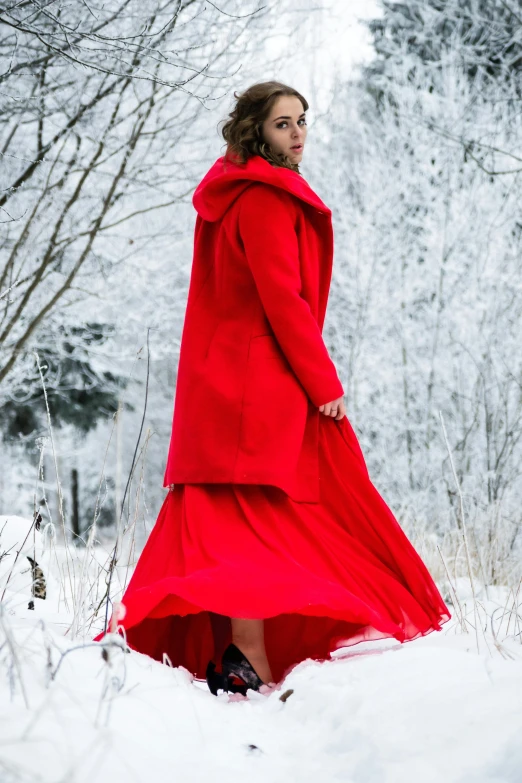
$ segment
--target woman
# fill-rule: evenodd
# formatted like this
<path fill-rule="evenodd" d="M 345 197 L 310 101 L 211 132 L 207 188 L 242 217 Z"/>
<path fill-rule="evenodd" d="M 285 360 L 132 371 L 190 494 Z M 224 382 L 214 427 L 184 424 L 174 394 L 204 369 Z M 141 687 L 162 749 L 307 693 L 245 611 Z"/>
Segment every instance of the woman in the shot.
<path fill-rule="evenodd" d="M 122 600 L 127 610 L 123 623 L 130 646 L 161 661 L 165 652 L 174 666 L 181 665 L 207 681 L 213 694 L 220 689 L 244 692 L 281 679 L 291 666 L 306 658 L 325 659 L 333 649 L 370 639 L 392 637 L 402 642 L 438 629 L 451 616 L 428 571 L 369 478 L 358 440 L 346 416 L 343 387 L 321 336 L 332 270 L 333 244 L 331 212 L 299 174 L 306 141 L 306 100 L 296 90 L 276 82 L 256 84 L 240 95 L 222 131 L 228 147 L 199 184 L 192 200 L 197 211 L 193 263 L 181 345 L 171 441 L 164 483 L 170 490 Z"/>

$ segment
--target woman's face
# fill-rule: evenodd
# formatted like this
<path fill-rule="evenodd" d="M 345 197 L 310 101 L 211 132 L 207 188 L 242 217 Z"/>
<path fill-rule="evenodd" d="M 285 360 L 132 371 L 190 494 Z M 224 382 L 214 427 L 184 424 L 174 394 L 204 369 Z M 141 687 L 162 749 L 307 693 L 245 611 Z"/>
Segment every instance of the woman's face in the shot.
<path fill-rule="evenodd" d="M 292 163 L 298 164 L 302 159 L 307 131 L 305 113 L 300 99 L 295 96 L 280 96 L 275 102 L 269 115 L 262 124 L 262 133 L 264 141 L 268 144 L 275 153 L 284 153 Z"/>

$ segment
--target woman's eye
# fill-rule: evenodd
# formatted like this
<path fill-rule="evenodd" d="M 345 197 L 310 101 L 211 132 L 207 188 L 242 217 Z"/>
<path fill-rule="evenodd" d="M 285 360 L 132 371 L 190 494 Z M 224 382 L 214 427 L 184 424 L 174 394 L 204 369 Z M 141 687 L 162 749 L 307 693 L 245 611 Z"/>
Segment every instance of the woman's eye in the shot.
<path fill-rule="evenodd" d="M 282 122 L 278 123 L 276 127 L 279 128 L 281 128 L 289 123 L 285 122 L 287 121 L 280 121 Z M 300 124 L 305 125 L 307 124 L 305 119 L 304 118 L 300 118 L 302 119 L 298 120 L 298 123 L 302 123 Z"/>

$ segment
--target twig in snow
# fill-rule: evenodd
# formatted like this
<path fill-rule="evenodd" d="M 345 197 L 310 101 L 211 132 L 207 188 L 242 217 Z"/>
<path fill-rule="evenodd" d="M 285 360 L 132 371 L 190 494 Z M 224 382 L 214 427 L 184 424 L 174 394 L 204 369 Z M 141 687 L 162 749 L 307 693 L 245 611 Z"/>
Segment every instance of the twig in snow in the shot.
<path fill-rule="evenodd" d="M 3 601 L 8 586 L 11 579 L 14 567 L 15 566 L 20 554 L 24 547 L 36 521 L 36 518 L 33 518 L 33 521 L 20 548 L 18 550 L 8 575 L 0 601 Z"/>
<path fill-rule="evenodd" d="M 0 624 L 4 632 L 6 643 L 10 651 L 13 665 L 17 672 L 20 684 L 22 695 L 27 709 L 29 709 L 29 703 L 23 678 L 22 673 L 22 669 L 18 658 L 15 641 L 11 634 L 11 630 L 5 620 L 5 612 L 3 604 L 0 603 Z"/>
<path fill-rule="evenodd" d="M 456 472 L 444 422 L 442 411 L 438 410 L 445 442 L 448 451 L 449 459 L 459 498 L 464 545 L 466 554 L 468 572 L 470 580 L 473 598 L 476 636 L 477 652 L 480 652 L 478 633 L 478 625 L 477 602 L 473 575 L 467 537 L 466 523 L 463 498 L 459 480 Z"/>
<path fill-rule="evenodd" d="M 437 544 L 437 549 L 442 560 L 449 584 L 454 596 L 455 602 L 454 606 L 458 609 L 459 617 L 459 621 L 461 625 L 463 632 L 468 633 L 468 630 L 458 596 L 457 592 L 451 580 L 447 566 L 444 558 L 439 546 Z"/>
<path fill-rule="evenodd" d="M 130 484 L 142 435 L 147 409 L 148 396 L 150 373 L 150 326 L 147 330 L 147 338 L 146 342 L 147 348 L 147 360 L 146 381 L 144 405 L 141 423 L 127 482 L 122 500 L 116 543 L 115 544 L 113 554 L 109 568 L 109 574 L 106 597 L 107 598 L 104 624 L 104 635 L 107 631 L 109 606 L 110 600 L 110 590 L 112 582 L 112 578 L 117 561 L 121 539 L 121 524 L 126 498 Z"/>
<path fill-rule="evenodd" d="M 55 469 L 59 506 L 59 510 L 62 527 L 67 568 L 71 592 L 74 597 L 74 589 L 69 560 L 70 560 L 69 542 L 65 525 L 65 520 L 63 506 L 63 496 L 58 467 L 57 454 L 54 440 L 50 410 L 48 400 L 47 392 L 43 375 L 43 370 L 40 363 L 38 353 L 35 351 L 34 353 L 39 374 L 41 380 L 46 410 L 47 420 L 50 439 Z"/>

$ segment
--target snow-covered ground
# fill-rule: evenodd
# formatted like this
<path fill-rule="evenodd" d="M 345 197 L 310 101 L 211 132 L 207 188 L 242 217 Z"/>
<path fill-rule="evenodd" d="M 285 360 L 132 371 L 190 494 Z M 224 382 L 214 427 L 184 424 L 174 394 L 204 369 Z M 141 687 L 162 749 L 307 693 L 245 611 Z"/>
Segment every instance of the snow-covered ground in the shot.
<path fill-rule="evenodd" d="M 356 783 L 521 783 L 522 774 L 522 652 L 518 601 L 505 589 L 476 587 L 477 604 L 473 604 L 465 580 L 455 584 L 462 606 L 442 631 L 403 645 L 391 641 L 358 645 L 338 653 L 334 660 L 322 663 L 307 660 L 294 669 L 279 689 L 266 696 L 253 693 L 248 700 L 229 702 L 226 696 L 213 697 L 183 669 L 172 669 L 135 652 L 126 653 L 117 636 L 102 656 L 104 647 L 78 634 L 74 642 L 63 635 L 75 613 L 35 598 L 35 609 L 28 609 L 28 595 L 18 576 L 11 578 L 0 615 L 0 783 L 88 783 L 131 781 L 223 781 L 325 783 L 341 781 Z M 285 702 L 279 698 L 288 689 L 294 690 Z M 475 634 L 475 616 L 481 625 Z M 467 620 L 459 623 L 461 609 Z"/>

